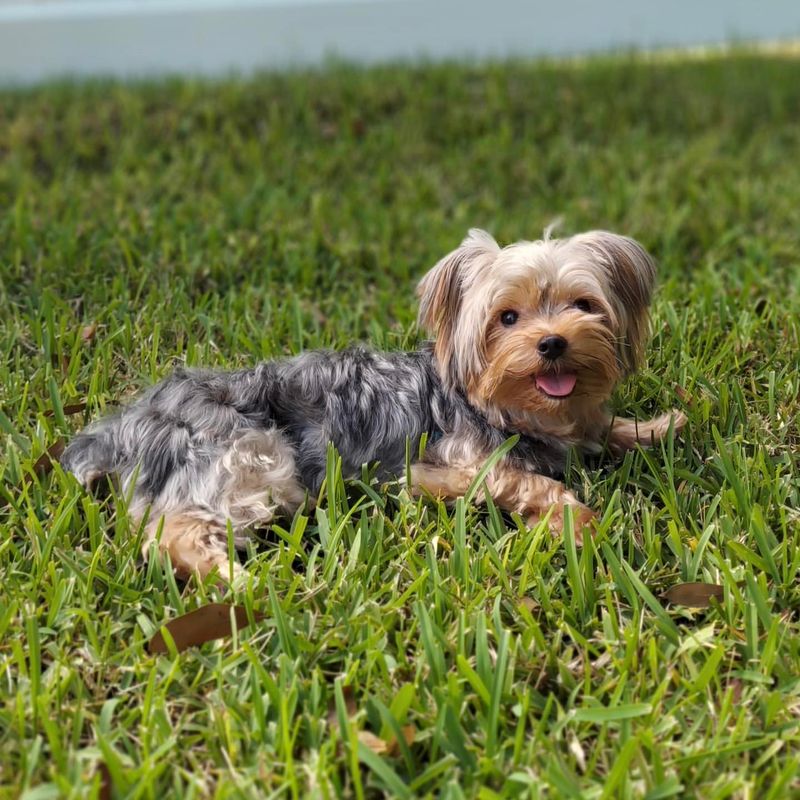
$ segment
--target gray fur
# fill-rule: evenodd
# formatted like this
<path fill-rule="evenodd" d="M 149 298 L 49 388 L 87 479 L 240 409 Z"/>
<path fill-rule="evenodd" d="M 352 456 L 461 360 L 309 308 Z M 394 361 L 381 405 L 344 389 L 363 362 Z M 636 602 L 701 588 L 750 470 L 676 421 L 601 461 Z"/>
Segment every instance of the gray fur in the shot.
<path fill-rule="evenodd" d="M 328 442 L 332 442 L 341 455 L 345 476 L 356 476 L 364 463 L 379 462 L 384 477 L 403 475 L 407 443 L 414 454 L 424 433 L 430 438 L 425 461 L 444 464 L 473 460 L 476 453 L 485 457 L 516 431 L 495 427 L 455 389 L 444 389 L 435 366 L 430 345 L 413 352 L 377 353 L 361 347 L 340 351 L 311 351 L 294 357 L 262 363 L 252 369 L 230 372 L 180 368 L 132 404 L 90 426 L 68 445 L 61 463 L 86 485 L 103 474 L 116 473 L 125 487 L 133 489 L 133 505 L 140 513 L 148 505 L 160 512 L 167 508 L 198 507 L 221 513 L 220 489 L 225 459 L 248 432 L 275 432 L 278 439 L 269 446 L 287 449 L 280 457 L 284 473 L 294 457 L 295 481 L 313 496 L 324 480 Z M 566 447 L 556 439 L 522 437 L 507 459 L 510 463 L 536 473 L 554 476 L 564 471 Z"/>

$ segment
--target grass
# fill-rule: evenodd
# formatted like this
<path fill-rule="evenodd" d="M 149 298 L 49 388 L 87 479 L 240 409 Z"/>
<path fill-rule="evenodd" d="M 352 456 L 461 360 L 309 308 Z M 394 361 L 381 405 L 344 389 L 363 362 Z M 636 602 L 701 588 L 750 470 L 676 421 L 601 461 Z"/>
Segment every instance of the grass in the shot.
<path fill-rule="evenodd" d="M 800 61 L 742 55 L 693 62 L 647 63 L 631 58 L 592 60 L 581 67 L 523 63 L 358 70 L 345 67 L 237 81 L 67 85 L 0 93 L 0 429 L 4 441 L 0 498 L 0 783 L 9 798 L 101 797 L 111 784 L 116 797 L 328 797 L 769 798 L 800 796 L 800 550 L 798 445 L 800 321 Z M 175 655 L 149 656 L 145 643 L 165 621 L 222 596 L 212 585 L 180 585 L 156 563 L 144 565 L 123 501 L 87 496 L 58 468 L 44 475 L 33 467 L 48 447 L 180 363 L 235 366 L 309 347 L 365 340 L 386 349 L 414 346 L 414 281 L 474 224 L 491 229 L 502 242 L 535 237 L 558 214 L 567 233 L 602 226 L 638 237 L 659 259 L 661 282 L 647 367 L 619 390 L 614 406 L 629 416 L 684 406 L 691 417 L 685 437 L 661 450 L 631 453 L 618 464 L 574 465 L 569 482 L 603 515 L 601 531 L 584 549 L 465 501 L 450 508 L 411 500 L 396 486 L 344 485 L 334 458 L 317 515 L 288 520 L 250 548 L 251 587 L 235 601 L 268 617 L 229 638 Z M 662 593 L 688 580 L 720 584 L 723 599 L 700 611 L 668 604 Z M 388 741 L 410 734 L 383 754 L 369 747 L 365 730 Z M 85 413 L 65 413 L 84 400 Z"/>

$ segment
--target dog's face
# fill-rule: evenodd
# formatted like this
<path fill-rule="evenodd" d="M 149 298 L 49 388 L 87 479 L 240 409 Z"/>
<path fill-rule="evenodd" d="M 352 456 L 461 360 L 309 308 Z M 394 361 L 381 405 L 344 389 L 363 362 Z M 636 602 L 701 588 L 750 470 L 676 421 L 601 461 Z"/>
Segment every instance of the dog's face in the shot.
<path fill-rule="evenodd" d="M 484 409 L 542 415 L 564 424 L 605 403 L 618 380 L 639 363 L 648 325 L 648 311 L 655 275 L 654 263 L 644 249 L 632 239 L 602 231 L 590 232 L 569 238 L 517 243 L 501 249 L 489 234 L 473 229 L 460 247 L 441 260 L 420 282 L 420 323 L 436 338 L 435 355 L 444 384 L 464 391 L 472 403 Z"/>

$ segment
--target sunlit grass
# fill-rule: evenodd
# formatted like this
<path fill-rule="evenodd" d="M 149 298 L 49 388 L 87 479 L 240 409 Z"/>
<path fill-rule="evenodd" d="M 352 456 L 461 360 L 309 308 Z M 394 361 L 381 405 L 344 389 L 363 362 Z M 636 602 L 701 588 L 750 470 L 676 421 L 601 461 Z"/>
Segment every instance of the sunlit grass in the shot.
<path fill-rule="evenodd" d="M 222 83 L 62 86 L 0 95 L 0 470 L 0 778 L 5 795 L 32 798 L 100 796 L 103 763 L 118 797 L 517 797 L 780 798 L 797 795 L 800 706 L 800 475 L 798 471 L 800 353 L 800 63 L 739 56 L 706 63 L 591 62 L 581 68 L 523 64 L 329 71 Z M 535 237 L 559 214 L 567 233 L 600 226 L 638 237 L 660 261 L 661 289 L 654 310 L 654 338 L 645 369 L 619 390 L 614 407 L 629 416 L 681 406 L 691 418 L 684 437 L 655 450 L 571 468 L 569 483 L 603 515 L 596 538 L 581 550 L 494 509 L 459 501 L 452 509 L 409 498 L 398 484 L 382 488 L 366 470 L 360 482 L 344 484 L 334 458 L 317 512 L 284 521 L 247 551 L 253 582 L 235 601 L 268 617 L 234 636 L 172 657 L 148 655 L 146 643 L 164 621 L 222 596 L 212 584 L 182 586 L 156 563 L 142 564 L 139 533 L 120 498 L 86 495 L 59 467 L 44 475 L 33 467 L 48 447 L 181 363 L 233 367 L 311 347 L 362 341 L 390 349 L 415 346 L 414 283 L 475 224 L 490 229 L 502 242 Z M 663 591 L 690 580 L 723 585 L 722 601 L 696 611 L 667 604 Z M 364 731 L 399 742 L 391 754 L 375 754 L 358 737 Z M 410 746 L 400 734 L 409 724 L 417 731 Z"/>

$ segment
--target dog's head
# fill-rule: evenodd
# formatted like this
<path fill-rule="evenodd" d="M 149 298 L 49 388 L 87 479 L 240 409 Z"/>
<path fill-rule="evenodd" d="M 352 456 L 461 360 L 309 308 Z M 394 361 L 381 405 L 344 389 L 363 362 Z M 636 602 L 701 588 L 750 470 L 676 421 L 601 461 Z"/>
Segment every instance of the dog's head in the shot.
<path fill-rule="evenodd" d="M 472 403 L 484 409 L 542 415 L 565 424 L 607 401 L 616 383 L 639 364 L 648 327 L 648 311 L 655 275 L 654 261 L 633 239 L 598 230 L 567 238 L 515 243 L 502 249 L 487 232 L 472 229 L 463 243 L 427 273 L 419 285 L 421 325 L 435 337 L 435 357 L 444 385 L 464 391 Z"/>

